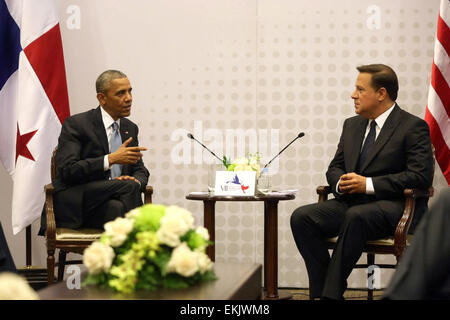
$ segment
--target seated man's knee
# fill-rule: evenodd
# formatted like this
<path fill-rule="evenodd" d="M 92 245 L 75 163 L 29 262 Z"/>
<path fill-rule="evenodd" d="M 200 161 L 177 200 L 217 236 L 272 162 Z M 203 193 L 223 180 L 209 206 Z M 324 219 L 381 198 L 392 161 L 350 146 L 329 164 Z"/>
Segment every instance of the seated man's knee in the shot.
<path fill-rule="evenodd" d="M 122 201 L 115 199 L 111 199 L 106 202 L 104 206 L 105 206 L 105 221 L 109 221 L 113 220 L 118 217 L 122 217 L 126 214 L 126 210 L 125 206 Z"/>
<path fill-rule="evenodd" d="M 136 182 L 132 180 L 121 180 L 121 182 L 125 191 L 128 193 L 139 193 L 140 191 L 140 185 Z"/>
<path fill-rule="evenodd" d="M 363 213 L 362 209 L 357 206 L 353 206 L 348 209 L 345 214 L 345 221 L 349 222 L 353 222 L 362 221 L 364 212 Z"/>
<path fill-rule="evenodd" d="M 131 181 L 128 182 L 130 182 L 132 190 L 132 192 L 136 193 L 140 193 L 140 186 L 137 182 L 129 180 Z"/>
<path fill-rule="evenodd" d="M 303 226 L 308 222 L 310 218 L 309 217 L 310 211 L 305 208 L 307 206 L 302 206 L 294 210 L 291 216 L 290 221 L 291 229 L 294 230 Z"/>

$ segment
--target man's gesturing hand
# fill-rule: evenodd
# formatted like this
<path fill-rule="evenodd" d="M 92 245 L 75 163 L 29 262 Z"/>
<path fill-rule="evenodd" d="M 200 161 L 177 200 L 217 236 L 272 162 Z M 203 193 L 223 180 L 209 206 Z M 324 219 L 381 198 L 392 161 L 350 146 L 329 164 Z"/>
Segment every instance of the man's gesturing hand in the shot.
<path fill-rule="evenodd" d="M 108 155 L 108 160 L 110 165 L 115 164 L 134 164 L 144 155 L 139 151 L 146 151 L 148 148 L 138 146 L 134 147 L 126 147 L 132 142 L 132 137 L 129 137 L 115 152 Z"/>
<path fill-rule="evenodd" d="M 113 179 L 118 180 L 130 180 L 134 181 L 140 185 L 140 182 L 135 178 L 131 176 L 123 175 L 125 176 L 116 177 Z"/>
<path fill-rule="evenodd" d="M 338 187 L 340 192 L 345 193 L 353 194 L 356 193 L 366 193 L 366 177 L 357 174 L 353 172 L 351 173 L 345 174 L 341 176 L 340 181 Z"/>

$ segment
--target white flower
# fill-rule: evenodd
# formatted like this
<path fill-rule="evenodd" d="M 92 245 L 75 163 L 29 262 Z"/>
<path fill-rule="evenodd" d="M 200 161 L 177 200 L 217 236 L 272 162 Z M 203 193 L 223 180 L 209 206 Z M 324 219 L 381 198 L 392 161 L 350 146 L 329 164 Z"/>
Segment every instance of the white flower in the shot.
<path fill-rule="evenodd" d="M 103 271 L 106 272 L 110 269 L 113 259 L 115 255 L 113 249 L 109 246 L 100 242 L 96 241 L 91 244 L 84 252 L 83 257 L 83 263 L 87 268 L 90 274 L 97 274 Z"/>
<path fill-rule="evenodd" d="M 175 206 L 168 206 L 165 211 L 165 215 L 161 218 L 160 223 L 160 227 L 156 234 L 160 242 L 169 246 L 174 247 L 178 246 L 180 243 L 180 236 L 182 236 L 193 227 L 194 219 L 189 211 L 179 207 Z"/>
<path fill-rule="evenodd" d="M 123 244 L 127 237 L 129 233 L 133 228 L 134 220 L 130 219 L 119 217 L 112 221 L 109 222 L 104 225 L 105 234 L 110 237 L 111 241 L 111 246 L 117 247 Z"/>
<path fill-rule="evenodd" d="M 139 216 L 140 210 L 139 208 L 136 208 L 128 212 L 125 216 L 125 218 L 130 219 L 135 218 L 138 214 Z"/>
<path fill-rule="evenodd" d="M 193 228 L 194 224 L 194 219 L 191 213 L 187 210 L 183 208 L 176 206 L 170 206 L 166 208 L 165 212 L 165 216 L 168 215 L 176 215 L 182 219 L 186 224 L 187 228 L 189 229 Z"/>
<path fill-rule="evenodd" d="M 252 170 L 257 172 L 257 176 L 259 176 L 261 168 L 260 170 L 260 164 L 259 160 L 255 157 L 253 157 L 250 161 L 250 165 Z"/>
<path fill-rule="evenodd" d="M 251 166 L 247 164 L 248 165 L 238 165 L 234 167 L 234 171 L 256 171 L 256 168 L 254 168 Z"/>
<path fill-rule="evenodd" d="M 259 166 L 259 162 L 257 158 L 256 157 L 252 157 L 249 162 L 249 165 L 253 167 Z"/>
<path fill-rule="evenodd" d="M 213 264 L 209 257 L 204 253 L 202 252 L 196 252 L 197 258 L 197 262 L 200 273 L 202 274 L 212 269 Z"/>
<path fill-rule="evenodd" d="M 180 241 L 179 237 L 176 233 L 172 232 L 170 232 L 168 227 L 164 229 L 160 228 L 156 233 L 158 239 L 160 243 L 164 244 L 171 247 L 175 247 L 179 245 Z"/>
<path fill-rule="evenodd" d="M 191 251 L 187 244 L 183 242 L 177 247 L 173 251 L 170 259 L 167 265 L 166 271 L 169 273 L 175 272 L 185 277 L 189 277 L 195 274 L 199 270 L 198 263 L 198 253 Z"/>
<path fill-rule="evenodd" d="M 246 166 L 245 167 L 245 171 L 253 171 L 253 170 L 252 166 L 248 165 Z"/>
<path fill-rule="evenodd" d="M 249 163 L 248 159 L 244 157 L 236 159 L 235 159 L 233 163 L 234 164 L 237 166 L 243 165 L 244 166 L 248 165 Z"/>
<path fill-rule="evenodd" d="M 206 228 L 199 226 L 198 228 L 197 226 L 196 233 L 197 233 L 203 238 L 206 240 L 209 240 L 210 239 L 208 230 Z"/>
<path fill-rule="evenodd" d="M 39 298 L 37 294 L 29 285 L 26 280 L 19 276 L 13 273 L 9 272 L 4 272 L 0 274 L 0 300 L 38 300 Z"/>

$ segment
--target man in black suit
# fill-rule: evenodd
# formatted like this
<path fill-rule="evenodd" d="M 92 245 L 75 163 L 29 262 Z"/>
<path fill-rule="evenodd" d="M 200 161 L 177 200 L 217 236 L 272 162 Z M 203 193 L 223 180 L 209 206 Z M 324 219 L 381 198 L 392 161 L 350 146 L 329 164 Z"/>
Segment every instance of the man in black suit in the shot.
<path fill-rule="evenodd" d="M 13 272 L 17 272 L 15 265 L 7 244 L 6 239 L 4 235 L 1 223 L 0 221 L 0 272 L 6 271 Z"/>
<path fill-rule="evenodd" d="M 417 228 L 411 244 L 406 250 L 383 296 L 384 299 L 399 300 L 446 299 L 450 299 L 450 197 L 450 187 L 442 191 L 431 206 L 429 211 L 423 218 Z"/>
<path fill-rule="evenodd" d="M 66 119 L 63 124 L 58 142 L 58 147 L 55 158 L 56 168 L 56 176 L 52 182 L 55 188 L 54 199 L 55 219 L 58 227 L 76 228 L 85 227 L 102 228 L 105 223 L 123 215 L 130 210 L 142 204 L 141 192 L 145 190 L 148 181 L 149 173 L 142 160 L 142 152 L 147 149 L 138 146 L 138 126 L 127 118 L 130 114 L 132 101 L 131 86 L 127 76 L 120 71 L 109 70 L 102 73 L 96 81 L 97 98 L 100 106 L 95 109 L 72 116 Z"/>
<path fill-rule="evenodd" d="M 354 101 L 356 116 L 345 120 L 337 151 L 329 166 L 326 176 L 335 198 L 319 203 L 303 206 L 296 209 L 291 216 L 291 227 L 296 244 L 305 262 L 309 277 L 311 297 L 317 298 L 342 299 L 347 285 L 347 279 L 361 255 L 366 241 L 393 235 L 404 208 L 403 192 L 404 188 L 427 188 L 431 185 L 433 160 L 428 126 L 425 121 L 403 110 L 395 103 L 398 89 L 398 81 L 395 72 L 388 66 L 376 64 L 358 67 L 359 74 L 356 81 L 355 89 L 351 96 Z M 427 207 L 427 199 L 417 201 L 414 219 L 411 226 L 412 231 Z M 339 236 L 331 258 L 324 239 Z"/>

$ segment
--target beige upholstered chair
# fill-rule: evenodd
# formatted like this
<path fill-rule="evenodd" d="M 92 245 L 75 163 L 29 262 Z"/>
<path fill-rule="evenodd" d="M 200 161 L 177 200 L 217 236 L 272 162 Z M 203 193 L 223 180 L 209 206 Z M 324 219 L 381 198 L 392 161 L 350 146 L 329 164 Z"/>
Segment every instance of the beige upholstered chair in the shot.
<path fill-rule="evenodd" d="M 56 228 L 53 204 L 53 193 L 54 189 L 52 184 L 45 185 L 45 192 L 46 198 L 45 202 L 46 218 L 46 235 L 45 233 L 47 248 L 47 283 L 51 285 L 54 281 L 54 268 L 58 265 L 58 281 L 62 281 L 66 264 L 82 264 L 81 260 L 66 261 L 66 256 L 68 252 L 80 254 L 94 241 L 100 238 L 102 230 L 96 229 L 78 229 Z M 152 203 L 153 188 L 147 185 L 144 195 L 144 203 Z M 56 147 L 52 154 L 51 163 L 51 177 L 54 178 L 55 174 L 55 159 Z M 57 264 L 54 257 L 56 249 L 59 249 L 59 257 Z"/>

